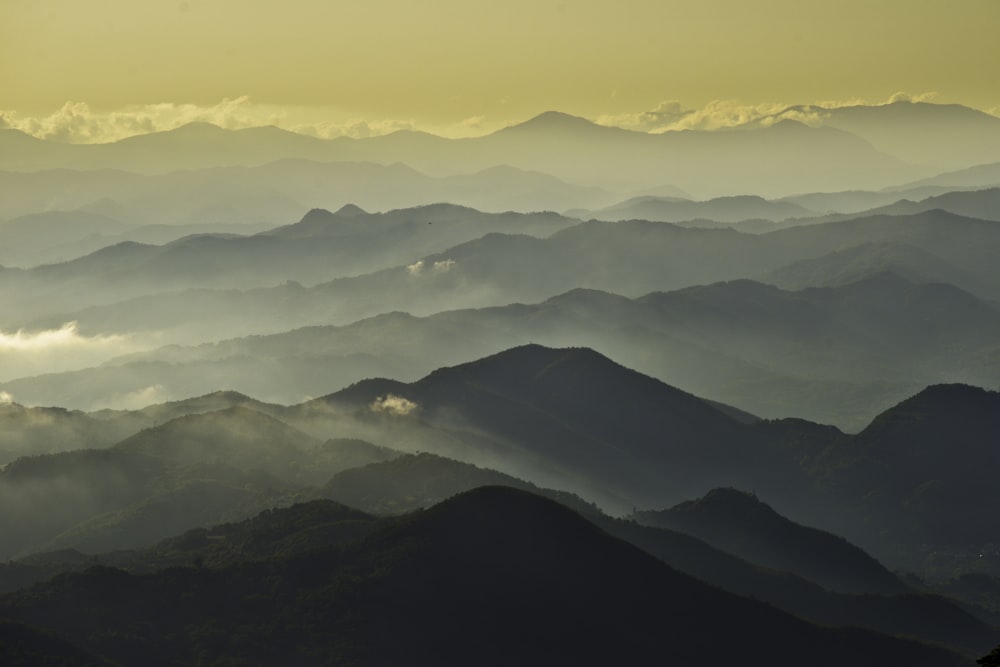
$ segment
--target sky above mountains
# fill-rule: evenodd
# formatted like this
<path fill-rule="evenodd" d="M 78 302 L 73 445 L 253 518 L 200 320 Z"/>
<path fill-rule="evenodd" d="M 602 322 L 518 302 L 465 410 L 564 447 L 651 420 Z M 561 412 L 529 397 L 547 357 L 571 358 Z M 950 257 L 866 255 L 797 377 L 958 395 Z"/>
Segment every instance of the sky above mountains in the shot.
<path fill-rule="evenodd" d="M 994 112 L 1000 108 L 1000 45 L 993 34 L 1000 21 L 1000 4 L 994 0 L 964 0 L 960 3 L 845 0 L 839 3 L 794 0 L 675 2 L 634 0 L 612 3 L 589 0 L 547 2 L 440 0 L 430 3 L 378 0 L 363 2 L 195 0 L 105 0 L 99 4 L 60 0 L 7 0 L 0 5 L 0 124 L 44 137 L 72 141 L 104 141 L 203 119 L 227 127 L 272 124 L 320 136 L 366 136 L 409 127 L 452 136 L 482 134 L 548 109 L 558 109 L 611 124 L 645 130 L 670 128 L 679 121 L 724 125 L 774 111 L 786 104 L 884 102 L 898 90 Z"/>

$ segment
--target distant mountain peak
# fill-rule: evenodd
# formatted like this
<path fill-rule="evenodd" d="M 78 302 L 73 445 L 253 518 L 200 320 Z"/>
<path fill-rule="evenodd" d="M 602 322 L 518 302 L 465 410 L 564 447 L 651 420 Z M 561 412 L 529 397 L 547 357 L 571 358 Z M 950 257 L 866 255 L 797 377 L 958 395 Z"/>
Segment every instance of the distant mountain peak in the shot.
<path fill-rule="evenodd" d="M 990 447 L 996 442 L 995 416 L 1000 410 L 1000 392 L 966 384 L 956 383 L 930 385 L 923 390 L 877 416 L 859 436 L 878 443 L 884 440 L 887 432 L 909 433 L 911 438 L 902 438 L 910 449 L 937 450 L 926 443 L 920 444 L 916 441 L 947 443 L 948 456 L 958 456 Z M 901 441 L 888 438 L 889 442 Z"/>
<path fill-rule="evenodd" d="M 544 132 L 575 130 L 614 130 L 619 128 L 607 128 L 582 117 L 572 115 L 556 111 L 546 111 L 524 122 L 510 126 L 499 131 L 503 133 L 527 131 L 546 131 Z"/>
<path fill-rule="evenodd" d="M 300 219 L 299 224 L 304 224 L 329 221 L 335 214 L 326 209 L 320 208 L 311 209 Z"/>
<path fill-rule="evenodd" d="M 368 215 L 368 212 L 353 203 L 348 203 L 343 206 L 334 213 L 337 217 L 346 218 L 355 218 Z"/>
<path fill-rule="evenodd" d="M 204 121 L 194 121 L 166 131 L 175 134 L 218 134 L 226 131 L 223 127 Z"/>
<path fill-rule="evenodd" d="M 965 404 L 977 401 L 988 400 L 995 401 L 1000 397 L 1000 393 L 972 385 L 957 383 L 951 384 L 940 384 L 930 385 L 912 397 L 909 401 L 945 401 L 960 404 Z"/>
<path fill-rule="evenodd" d="M 754 493 L 749 492 L 730 487 L 720 487 L 711 490 L 702 497 L 697 499 L 683 502 L 673 508 L 673 510 L 708 512 L 712 513 L 721 512 L 745 517 L 751 512 L 766 512 L 770 514 L 776 514 L 770 507 L 758 499 Z"/>
<path fill-rule="evenodd" d="M 553 110 L 549 110 L 541 113 L 525 122 L 538 124 L 549 123 L 567 123 L 565 122 L 593 124 L 591 122 L 582 117 L 576 116 L 562 112 Z"/>
<path fill-rule="evenodd" d="M 450 368 L 457 369 L 469 369 L 480 367 L 497 365 L 501 366 L 516 367 L 525 364 L 533 367 L 537 366 L 546 367 L 561 359 L 573 357 L 586 357 L 600 359 L 609 363 L 615 363 L 590 348 L 582 347 L 554 348 L 535 343 L 530 343 L 510 348 L 484 358 L 458 365 Z M 445 371 L 451 369 L 445 368 L 438 371 Z"/>

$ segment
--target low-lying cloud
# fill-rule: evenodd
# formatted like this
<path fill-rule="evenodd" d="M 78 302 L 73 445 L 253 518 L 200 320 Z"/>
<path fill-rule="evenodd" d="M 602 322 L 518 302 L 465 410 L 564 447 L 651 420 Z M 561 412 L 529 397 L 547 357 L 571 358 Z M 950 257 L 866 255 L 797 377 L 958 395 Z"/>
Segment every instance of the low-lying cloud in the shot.
<path fill-rule="evenodd" d="M 46 115 L 28 116 L 13 110 L 0 110 L 0 129 L 16 129 L 41 139 L 70 143 L 106 143 L 137 135 L 171 130 L 193 122 L 204 122 L 232 130 L 271 125 L 302 134 L 327 139 L 342 137 L 364 138 L 389 134 L 397 131 L 419 129 L 413 119 L 365 119 L 347 115 L 334 109 L 302 108 L 254 103 L 248 96 L 224 99 L 212 105 L 165 103 L 132 105 L 111 111 L 94 110 L 86 102 L 68 101 L 59 109 Z M 442 136 L 461 137 L 481 134 L 504 125 L 500 122 L 489 123 L 485 117 L 479 116 L 449 124 L 419 128 Z"/>
<path fill-rule="evenodd" d="M 84 336 L 80 333 L 76 322 L 67 322 L 59 328 L 32 332 L 21 330 L 11 333 L 0 331 L 0 381 L 31 375 L 77 369 L 98 364 L 114 356 L 135 351 L 141 347 L 132 337 L 119 335 Z"/>
<path fill-rule="evenodd" d="M 67 322 L 57 329 L 44 330 L 36 332 L 27 332 L 20 330 L 12 334 L 5 333 L 0 330 L 0 353 L 7 351 L 20 351 L 24 352 L 69 347 L 86 347 L 97 344 L 119 343 L 125 340 L 120 336 L 110 336 L 84 337 L 79 334 L 77 322 Z"/>
<path fill-rule="evenodd" d="M 375 399 L 368 407 L 374 412 L 378 412 L 398 416 L 405 416 L 410 414 L 417 409 L 418 404 L 403 397 L 389 394 Z"/>
<path fill-rule="evenodd" d="M 42 139 L 71 143 L 105 143 L 136 135 L 170 130 L 192 122 L 207 122 L 226 129 L 240 129 L 270 125 L 306 135 L 327 139 L 342 137 L 364 138 L 384 135 L 403 130 L 418 130 L 453 138 L 479 136 L 523 120 L 478 115 L 444 124 L 429 124 L 406 118 L 361 118 L 337 109 L 272 105 L 256 103 L 247 96 L 240 96 L 209 105 L 167 103 L 132 105 L 110 111 L 93 110 L 86 102 L 69 101 L 57 110 L 46 115 L 29 116 L 13 110 L 0 110 L 0 129 L 16 129 Z M 680 130 L 711 130 L 732 127 L 756 121 L 767 123 L 790 118 L 809 124 L 822 124 L 822 112 L 832 108 L 861 104 L 885 104 L 904 100 L 917 102 L 931 100 L 937 94 L 932 92 L 917 94 L 898 92 L 882 102 L 859 99 L 814 102 L 806 105 L 784 103 L 745 104 L 734 100 L 715 100 L 699 108 L 688 107 L 678 100 L 666 100 L 647 111 L 602 115 L 595 119 L 600 124 L 653 133 Z M 996 115 L 997 109 L 986 110 Z"/>
<path fill-rule="evenodd" d="M 415 122 L 408 120 L 401 120 L 385 119 L 377 121 L 369 121 L 358 118 L 353 118 L 342 122 L 330 121 L 312 123 L 294 124 L 286 128 L 299 133 L 326 139 L 342 137 L 361 138 L 366 138 L 385 135 L 398 131 L 415 129 Z"/>
<path fill-rule="evenodd" d="M 138 410 L 156 404 L 164 403 L 175 398 L 163 385 L 157 384 L 138 389 L 134 391 L 112 395 L 103 402 L 90 406 L 91 410 L 105 409 L 128 410 Z"/>
<path fill-rule="evenodd" d="M 0 128 L 17 129 L 42 139 L 71 143 L 100 143 L 114 141 L 130 136 L 173 129 L 192 122 L 208 122 L 227 129 L 235 129 L 280 123 L 283 115 L 275 109 L 252 104 L 246 96 L 232 99 L 224 99 L 217 104 L 206 106 L 190 104 L 163 103 L 131 106 L 112 111 L 95 111 L 85 102 L 66 102 L 60 109 L 46 116 L 24 116 L 15 111 L 0 111 Z"/>
<path fill-rule="evenodd" d="M 455 260 L 449 259 L 445 259 L 428 264 L 423 260 L 419 260 L 411 264 L 406 266 L 408 273 L 412 276 L 419 276 L 426 272 L 431 273 L 439 274 L 448 272 L 456 264 Z"/>
<path fill-rule="evenodd" d="M 846 106 L 865 105 L 882 105 L 901 101 L 920 102 L 929 101 L 937 95 L 933 92 L 914 94 L 898 91 L 885 100 L 876 102 L 860 99 L 822 101 L 804 105 L 797 105 L 781 102 L 757 104 L 747 104 L 734 100 L 715 100 L 698 109 L 687 107 L 677 100 L 663 101 L 651 110 L 634 113 L 604 115 L 597 118 L 596 123 L 650 133 L 686 130 L 713 130 L 739 126 L 755 122 L 767 125 L 786 119 L 795 120 L 811 126 L 822 125 L 829 110 Z"/>

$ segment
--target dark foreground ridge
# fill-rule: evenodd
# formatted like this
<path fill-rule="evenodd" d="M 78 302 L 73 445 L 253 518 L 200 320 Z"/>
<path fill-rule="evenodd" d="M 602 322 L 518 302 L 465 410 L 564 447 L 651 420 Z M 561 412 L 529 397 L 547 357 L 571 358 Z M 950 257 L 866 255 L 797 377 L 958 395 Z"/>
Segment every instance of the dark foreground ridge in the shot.
<path fill-rule="evenodd" d="M 428 510 L 384 521 L 360 539 L 297 549 L 294 534 L 282 537 L 288 549 L 267 559 L 210 568 L 174 568 L 141 577 L 105 567 L 58 577 L 50 582 L 0 599 L 0 615 L 50 629 L 87 650 L 125 666 L 162 667 L 175 664 L 540 665 L 678 664 L 859 665 L 955 666 L 973 663 L 947 650 L 861 631 L 819 628 L 756 601 L 730 595 L 679 573 L 642 551 L 609 535 L 567 508 L 529 493 L 501 487 L 483 487 L 452 498 Z M 353 520 L 342 512 L 331 514 L 314 505 L 311 516 Z M 302 535 L 316 535 L 316 526 L 298 525 Z"/>

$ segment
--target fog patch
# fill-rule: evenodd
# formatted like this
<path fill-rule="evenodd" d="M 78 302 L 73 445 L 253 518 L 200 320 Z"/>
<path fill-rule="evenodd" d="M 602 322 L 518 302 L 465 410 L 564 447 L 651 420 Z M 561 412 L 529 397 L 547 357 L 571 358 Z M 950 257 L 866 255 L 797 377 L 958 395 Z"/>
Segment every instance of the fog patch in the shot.
<path fill-rule="evenodd" d="M 412 131 L 416 127 L 413 121 L 407 120 L 386 119 L 378 120 L 367 120 L 359 118 L 351 118 L 341 122 L 327 121 L 291 125 L 289 129 L 299 133 L 325 139 L 348 137 L 359 139 L 385 135 L 400 131 Z"/>
<path fill-rule="evenodd" d="M 456 264 L 455 260 L 449 259 L 439 261 L 435 261 L 429 266 L 423 259 L 406 266 L 407 270 L 410 276 L 416 277 L 422 275 L 426 272 L 434 274 L 438 274 L 447 273 Z"/>
<path fill-rule="evenodd" d="M 44 373 L 68 371 L 95 365 L 120 354 L 137 351 L 140 347 L 131 337 L 122 335 L 108 335 L 86 336 L 80 333 L 76 322 L 67 322 L 58 328 L 32 332 L 21 330 L 11 333 L 0 331 L 0 381 Z"/>
<path fill-rule="evenodd" d="M 8 392 L 4 391 L 0 391 L 0 405 L 9 405 L 14 403 L 14 399 L 13 395 Z"/>
<path fill-rule="evenodd" d="M 748 105 L 735 100 L 713 100 L 700 109 L 686 108 L 677 100 L 663 101 L 651 110 L 634 113 L 601 116 L 596 120 L 599 124 L 652 133 L 686 130 L 712 130 L 742 125 L 780 112 L 791 106 L 783 103 L 772 103 Z"/>
<path fill-rule="evenodd" d="M 885 104 L 889 104 L 899 102 L 909 102 L 913 103 L 928 102 L 939 96 L 936 91 L 930 91 L 918 94 L 912 94 L 904 91 L 900 91 L 893 94 Z"/>
<path fill-rule="evenodd" d="M 340 109 L 321 107 L 302 107 L 259 103 L 244 95 L 205 105 L 186 103 L 161 103 L 130 105 L 106 111 L 92 109 L 86 102 L 67 101 L 59 108 L 47 114 L 31 115 L 12 109 L 0 109 L 0 129 L 15 129 L 41 139 L 69 143 L 107 143 L 142 134 L 167 131 L 195 122 L 208 123 L 230 130 L 267 126 L 276 126 L 286 130 L 323 139 L 346 137 L 358 139 L 387 135 L 395 132 L 419 130 L 450 137 L 466 137 L 484 134 L 504 126 L 503 119 L 488 120 L 481 116 L 444 124 L 419 125 L 412 119 L 390 118 L 375 119 L 345 116 Z"/>
<path fill-rule="evenodd" d="M 138 410 L 156 404 L 164 403 L 172 399 L 170 392 L 162 384 L 155 384 L 130 392 L 112 395 L 104 403 L 92 406 L 91 409 Z"/>
<path fill-rule="evenodd" d="M 252 103 L 247 96 L 227 98 L 216 104 L 208 105 L 161 103 L 129 106 L 106 112 L 93 110 L 84 102 L 68 101 L 59 109 L 45 116 L 26 116 L 12 110 L 0 111 L 0 125 L 22 131 L 38 138 L 69 143 L 100 143 L 116 141 L 131 136 L 174 129 L 193 122 L 206 122 L 228 129 L 235 129 L 273 124 L 281 119 L 281 113 L 269 107 Z"/>
<path fill-rule="evenodd" d="M 376 398 L 368 407 L 374 412 L 378 412 L 388 414 L 395 416 L 406 416 L 415 411 L 418 407 L 417 403 L 403 397 L 398 396 L 391 394 L 385 396 Z"/>
<path fill-rule="evenodd" d="M 859 98 L 839 100 L 828 100 L 796 105 L 783 102 L 772 102 L 756 104 L 746 104 L 738 100 L 712 100 L 700 108 L 690 108 L 676 100 L 662 101 L 650 110 L 600 116 L 595 120 L 599 124 L 650 133 L 661 133 L 671 131 L 696 130 L 708 131 L 739 126 L 755 122 L 767 127 L 783 120 L 794 120 L 815 127 L 821 126 L 829 115 L 830 110 L 852 106 L 879 106 L 902 101 L 913 102 L 924 102 L 933 99 L 937 94 L 933 92 L 915 94 L 897 91 L 885 100 L 867 100 Z"/>

